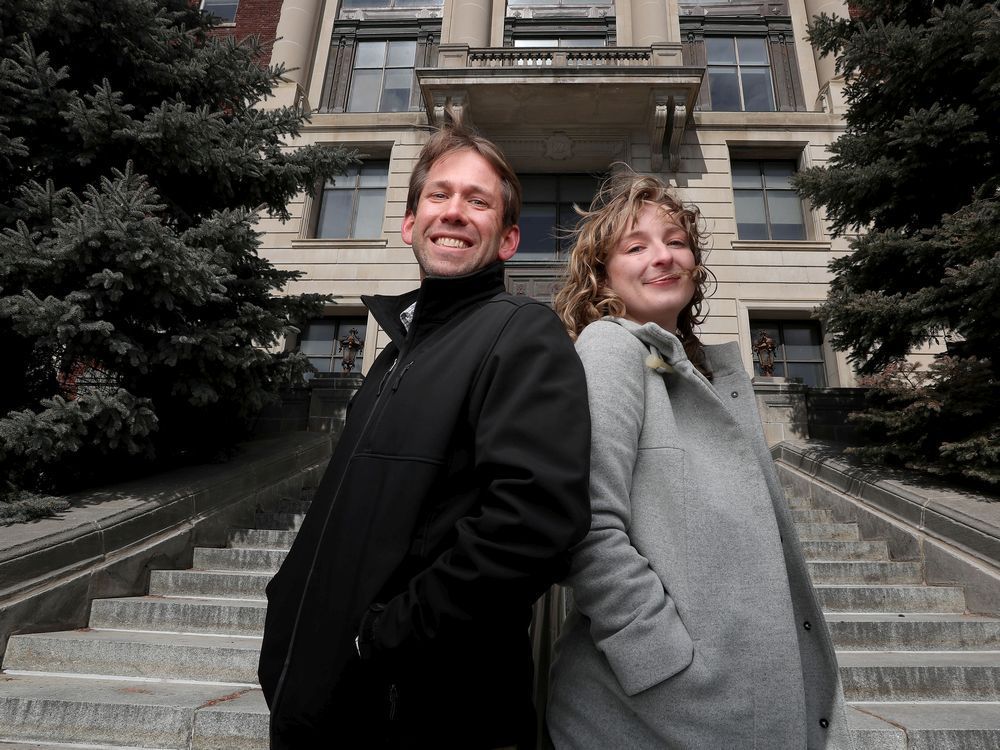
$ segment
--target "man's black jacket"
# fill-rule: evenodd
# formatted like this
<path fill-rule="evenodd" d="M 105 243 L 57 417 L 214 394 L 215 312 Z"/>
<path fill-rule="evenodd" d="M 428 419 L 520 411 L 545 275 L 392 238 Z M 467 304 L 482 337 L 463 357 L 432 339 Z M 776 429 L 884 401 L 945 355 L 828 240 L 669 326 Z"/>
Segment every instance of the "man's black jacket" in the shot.
<path fill-rule="evenodd" d="M 478 748 L 533 744 L 532 669 L 528 631 L 531 603 L 568 570 L 568 551 L 589 529 L 588 487 L 590 428 L 584 375 L 575 351 L 553 312 L 538 302 L 503 292 L 503 266 L 499 262 L 469 276 L 425 279 L 419 289 L 400 297 L 371 297 L 364 300 L 392 341 L 376 360 L 352 403 L 345 429 L 288 558 L 267 588 L 268 612 L 258 675 L 271 709 L 271 748 L 435 747 Z M 363 661 L 354 643 L 364 616 L 370 642 Z M 398 315 L 416 300 L 416 314 L 407 332 Z"/>

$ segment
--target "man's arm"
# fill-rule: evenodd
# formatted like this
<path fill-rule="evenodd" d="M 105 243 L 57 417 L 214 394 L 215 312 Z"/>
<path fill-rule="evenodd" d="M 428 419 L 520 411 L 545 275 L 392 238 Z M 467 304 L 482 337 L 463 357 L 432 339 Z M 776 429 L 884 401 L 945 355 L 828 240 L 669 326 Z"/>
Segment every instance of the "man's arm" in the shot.
<path fill-rule="evenodd" d="M 458 521 L 456 543 L 410 582 L 407 590 L 386 603 L 382 612 L 369 611 L 362 626 L 369 628 L 374 653 L 424 641 L 473 622 L 484 623 L 519 617 L 550 585 L 568 572 L 569 549 L 583 537 L 591 523 L 588 497 L 590 426 L 585 379 L 578 356 L 554 314 L 541 304 L 523 305 L 513 314 L 480 369 L 470 397 L 470 419 L 475 428 L 475 467 L 482 493 L 481 513 Z"/>

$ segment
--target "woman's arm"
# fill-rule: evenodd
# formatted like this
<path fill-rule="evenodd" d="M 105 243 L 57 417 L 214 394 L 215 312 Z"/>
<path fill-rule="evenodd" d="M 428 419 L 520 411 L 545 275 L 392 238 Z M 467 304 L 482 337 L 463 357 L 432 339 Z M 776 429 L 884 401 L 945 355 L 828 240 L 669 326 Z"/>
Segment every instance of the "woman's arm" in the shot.
<path fill-rule="evenodd" d="M 576 343 L 587 377 L 592 426 L 591 475 L 590 487 L 592 523 L 588 536 L 575 548 L 570 579 L 577 608 L 590 620 L 591 634 L 599 650 L 604 654 L 627 695 L 635 695 L 683 670 L 692 661 L 693 645 L 673 602 L 645 557 L 634 547 L 630 536 L 632 479 L 638 453 L 639 438 L 645 416 L 644 378 L 646 350 L 642 343 L 615 323 L 605 321 L 590 325 Z"/>

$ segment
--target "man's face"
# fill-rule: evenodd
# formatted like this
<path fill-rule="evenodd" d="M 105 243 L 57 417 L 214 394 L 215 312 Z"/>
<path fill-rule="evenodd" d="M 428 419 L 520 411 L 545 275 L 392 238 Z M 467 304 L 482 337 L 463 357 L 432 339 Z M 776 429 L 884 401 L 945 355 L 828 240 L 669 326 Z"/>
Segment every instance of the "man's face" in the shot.
<path fill-rule="evenodd" d="M 421 278 L 428 276 L 457 276 L 474 272 L 497 260 L 508 260 L 516 251 L 519 241 L 519 227 L 502 228 L 503 204 L 501 181 L 489 162 L 472 150 L 464 149 L 444 155 L 432 165 L 418 200 L 415 213 L 407 212 L 401 228 L 402 240 L 411 246 L 421 270 Z"/>

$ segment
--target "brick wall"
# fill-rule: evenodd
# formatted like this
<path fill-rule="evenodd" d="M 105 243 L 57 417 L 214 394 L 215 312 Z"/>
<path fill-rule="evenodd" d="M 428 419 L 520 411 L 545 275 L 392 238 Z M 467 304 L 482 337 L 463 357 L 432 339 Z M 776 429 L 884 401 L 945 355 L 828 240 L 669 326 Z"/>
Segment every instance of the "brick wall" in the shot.
<path fill-rule="evenodd" d="M 263 45 L 263 63 L 269 62 L 272 47 L 275 37 L 283 0 L 239 0 L 239 4 L 234 25 L 223 26 L 215 30 L 215 35 L 226 36 L 234 36 L 240 40 L 252 35 L 258 35 Z"/>

